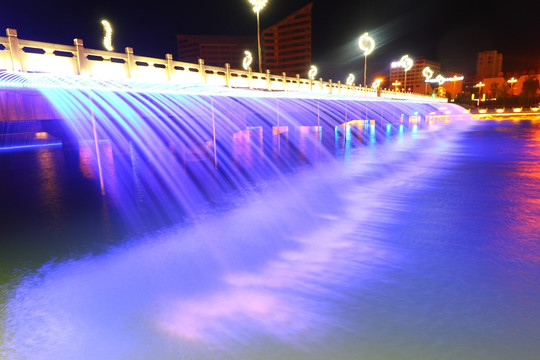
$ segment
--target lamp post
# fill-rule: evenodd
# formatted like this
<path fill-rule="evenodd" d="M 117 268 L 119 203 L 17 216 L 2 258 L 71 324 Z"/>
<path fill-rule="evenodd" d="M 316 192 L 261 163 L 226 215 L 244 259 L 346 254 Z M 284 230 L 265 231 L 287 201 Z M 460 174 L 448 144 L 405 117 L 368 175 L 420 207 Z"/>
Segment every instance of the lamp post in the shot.
<path fill-rule="evenodd" d="M 399 90 L 398 86 L 402 84 L 397 80 L 391 84 L 394 86 L 394 90 L 397 91 Z"/>
<path fill-rule="evenodd" d="M 256 12 L 257 20 L 257 27 L 258 49 L 259 71 L 261 74 L 262 70 L 261 49 L 260 33 L 260 29 L 259 12 L 263 9 L 266 4 L 268 0 L 249 0 L 249 3 L 253 6 L 253 10 Z"/>
<path fill-rule="evenodd" d="M 413 61 L 408 55 L 404 55 L 401 59 L 400 61 L 405 73 L 404 78 L 404 86 L 405 92 L 407 92 L 407 88 L 406 84 L 407 78 L 407 73 L 413 66 Z"/>
<path fill-rule="evenodd" d="M 511 93 L 512 97 L 514 95 L 513 88 L 514 85 L 518 80 L 513 77 L 510 79 L 506 81 L 511 84 Z"/>
<path fill-rule="evenodd" d="M 479 88 L 479 93 L 478 106 L 479 108 L 480 101 L 481 95 L 482 97 L 482 87 L 486 85 L 484 83 L 480 81 L 479 83 L 474 86 Z"/>
<path fill-rule="evenodd" d="M 346 78 L 346 83 L 349 87 L 350 86 L 354 83 L 355 78 L 354 74 L 350 73 L 352 74 L 349 74 L 347 80 Z"/>
<path fill-rule="evenodd" d="M 461 80 L 459 79 L 461 78 L 456 75 L 454 75 L 452 79 L 453 83 L 453 93 L 452 95 L 455 100 L 456 96 L 455 87 L 456 85 L 456 81 Z"/>
<path fill-rule="evenodd" d="M 367 32 L 366 31 L 359 39 L 359 45 L 360 49 L 364 52 L 365 57 L 364 68 L 364 81 L 363 85 L 366 86 L 367 82 L 366 83 L 367 60 L 367 56 L 372 53 L 375 47 L 375 42 L 373 38 L 369 36 Z"/>
<path fill-rule="evenodd" d="M 422 73 L 425 78 L 425 94 L 427 94 L 427 84 L 428 82 L 432 77 L 434 73 L 430 68 L 431 67 L 425 67 Z"/>
<path fill-rule="evenodd" d="M 318 72 L 318 71 L 317 67 L 315 65 L 311 65 L 310 69 L 308 73 L 308 75 L 309 79 L 313 80 L 317 74 Z"/>

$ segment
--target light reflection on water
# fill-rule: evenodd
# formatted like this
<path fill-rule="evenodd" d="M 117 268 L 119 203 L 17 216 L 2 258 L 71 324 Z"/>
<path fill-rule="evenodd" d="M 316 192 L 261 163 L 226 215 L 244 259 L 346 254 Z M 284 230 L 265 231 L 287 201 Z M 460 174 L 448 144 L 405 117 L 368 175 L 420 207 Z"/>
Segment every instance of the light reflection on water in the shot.
<path fill-rule="evenodd" d="M 467 131 L 416 132 L 393 141 L 372 147 L 349 148 L 344 167 L 339 161 L 325 163 L 287 176 L 294 188 L 284 187 L 278 180 L 269 180 L 262 190 L 244 195 L 233 208 L 209 213 L 189 225 L 171 227 L 141 238 L 129 239 L 99 255 L 89 255 L 51 263 L 16 280 L 4 308 L 5 345 L 0 346 L 16 352 L 0 352 L 9 359 L 94 359 L 98 358 L 163 359 L 191 358 L 346 359 L 466 359 L 533 359 L 538 352 L 539 278 L 539 168 L 538 123 L 523 130 L 505 123 L 499 128 L 479 123 Z"/>

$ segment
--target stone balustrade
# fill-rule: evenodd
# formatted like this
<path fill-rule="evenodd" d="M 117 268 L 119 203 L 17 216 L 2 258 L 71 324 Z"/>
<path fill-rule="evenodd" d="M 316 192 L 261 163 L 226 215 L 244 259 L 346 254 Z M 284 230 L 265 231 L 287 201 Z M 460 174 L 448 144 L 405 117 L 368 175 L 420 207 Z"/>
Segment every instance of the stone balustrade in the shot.
<path fill-rule="evenodd" d="M 184 84 L 204 84 L 257 90 L 291 92 L 305 92 L 351 96 L 372 97 L 427 102 L 447 102 L 447 98 L 434 98 L 426 95 L 385 90 L 377 90 L 370 88 L 329 81 L 307 79 L 282 75 L 271 74 L 268 70 L 264 73 L 254 72 L 249 68 L 248 70 L 232 69 L 227 63 L 225 68 L 205 65 L 202 59 L 196 64 L 174 61 L 171 54 L 166 54 L 165 59 L 159 59 L 135 55 L 132 47 L 126 47 L 124 53 L 84 48 L 82 39 L 74 39 L 74 46 L 63 45 L 19 39 L 16 30 L 7 28 L 5 37 L 0 37 L 0 71 L 38 72 L 79 75 L 107 79 L 132 79 L 156 82 L 174 82 Z"/>

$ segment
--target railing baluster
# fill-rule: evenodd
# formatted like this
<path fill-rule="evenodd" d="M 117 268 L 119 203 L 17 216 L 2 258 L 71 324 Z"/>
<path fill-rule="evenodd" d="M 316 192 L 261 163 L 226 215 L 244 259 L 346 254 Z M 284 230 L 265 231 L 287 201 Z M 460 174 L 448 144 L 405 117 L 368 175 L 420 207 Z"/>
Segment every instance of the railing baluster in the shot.
<path fill-rule="evenodd" d="M 123 59 L 127 77 L 134 79 L 142 77 L 147 72 L 138 70 L 157 70 L 153 68 L 144 69 L 140 68 L 135 59 L 161 69 L 165 81 L 171 81 L 178 70 L 182 74 L 189 74 L 191 69 L 196 68 L 198 64 L 180 63 L 177 71 L 171 54 L 165 54 L 165 61 L 158 59 L 135 56 L 131 47 L 125 47 L 125 54 L 97 50 L 85 49 L 82 39 L 74 39 L 74 46 L 60 45 L 22 40 L 18 38 L 16 29 L 6 28 L 7 39 L 4 40 L 5 50 L 6 68 L 11 71 L 30 71 L 26 59 L 30 57 L 23 52 L 23 47 L 33 47 L 45 50 L 44 54 L 48 60 L 65 62 L 65 57 L 56 56 L 56 51 L 69 52 L 74 55 L 71 61 L 73 65 L 73 73 L 77 75 L 85 75 L 92 76 L 95 71 L 97 76 L 101 70 L 93 67 L 101 57 L 107 63 L 119 63 L 118 59 Z M 434 98 L 421 94 L 383 90 L 378 91 L 370 89 L 364 86 L 346 85 L 338 81 L 337 85 L 332 83 L 331 78 L 326 84 L 321 77 L 318 81 L 319 92 L 333 94 L 337 87 L 337 94 L 355 96 L 377 96 L 394 99 L 422 99 L 428 101 L 446 102 L 446 98 Z M 276 75 L 273 81 L 269 69 L 264 73 L 254 73 L 259 80 L 255 88 L 264 89 L 263 77 L 266 76 L 266 89 L 270 91 L 281 88 L 276 82 L 282 81 L 281 87 L 285 93 L 295 89 L 301 91 L 309 86 L 309 92 L 317 91 L 312 87 L 318 83 L 313 78 L 301 79 L 299 74 L 296 74 L 296 79 L 290 78 L 283 71 L 281 78 Z M 212 71 L 212 77 L 219 76 L 227 87 L 232 87 L 235 83 L 230 65 L 226 63 L 225 68 L 208 67 L 208 71 Z M 202 84 L 208 84 L 208 77 L 204 60 L 200 59 L 198 65 L 199 76 Z M 254 89 L 252 68 L 247 68 L 247 88 Z M 239 72 L 234 74 L 241 77 L 245 78 L 246 72 Z M 109 65 L 117 68 L 120 64 L 110 64 Z M 40 55 L 31 54 L 33 58 Z M 329 91 L 324 91 L 327 86 Z M 297 86 L 293 86 L 295 81 Z"/>
<path fill-rule="evenodd" d="M 76 60 L 77 68 L 76 66 L 77 75 L 86 75 L 87 73 L 86 62 L 86 57 L 83 44 L 83 40 L 77 38 L 73 40 L 76 48 Z"/>
<path fill-rule="evenodd" d="M 203 59 L 199 59 L 199 68 L 200 74 L 202 78 L 202 83 L 205 84 L 207 83 L 207 79 L 205 70 L 204 61 Z"/>
<path fill-rule="evenodd" d="M 10 64 L 7 64 L 11 66 L 10 70 L 15 71 L 24 71 L 24 67 L 22 63 L 18 39 L 17 34 L 17 30 L 15 29 L 9 28 L 5 30 L 8 38 L 9 47 L 11 60 Z"/>
<path fill-rule="evenodd" d="M 168 81 L 171 81 L 173 73 L 175 71 L 173 63 L 173 58 L 172 54 L 167 54 L 165 55 L 167 64 L 166 67 L 167 77 Z"/>
<path fill-rule="evenodd" d="M 136 78 L 136 64 L 134 58 L 133 48 L 131 47 L 126 47 L 125 50 L 127 58 L 126 64 L 127 66 L 127 73 L 129 78 L 134 79 Z"/>
<path fill-rule="evenodd" d="M 225 65 L 226 72 L 225 70 L 225 80 L 226 86 L 230 88 L 231 87 L 230 80 L 230 65 L 231 64 L 227 63 Z"/>

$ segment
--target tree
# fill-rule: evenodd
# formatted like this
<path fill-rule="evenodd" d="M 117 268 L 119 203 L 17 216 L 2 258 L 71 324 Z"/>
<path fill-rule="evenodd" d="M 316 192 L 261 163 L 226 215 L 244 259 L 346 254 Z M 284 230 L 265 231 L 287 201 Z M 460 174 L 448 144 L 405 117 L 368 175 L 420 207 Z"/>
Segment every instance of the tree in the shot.
<path fill-rule="evenodd" d="M 523 81 L 522 92 L 521 94 L 524 99 L 525 106 L 530 106 L 536 102 L 537 94 L 540 87 L 540 81 L 534 76 L 530 75 Z"/>
<path fill-rule="evenodd" d="M 510 96 L 509 94 L 510 86 L 506 81 L 505 81 L 500 84 L 495 82 L 491 84 L 490 89 L 492 96 L 493 96 L 497 99 L 496 104 L 499 105 L 506 106 L 507 100 Z"/>

